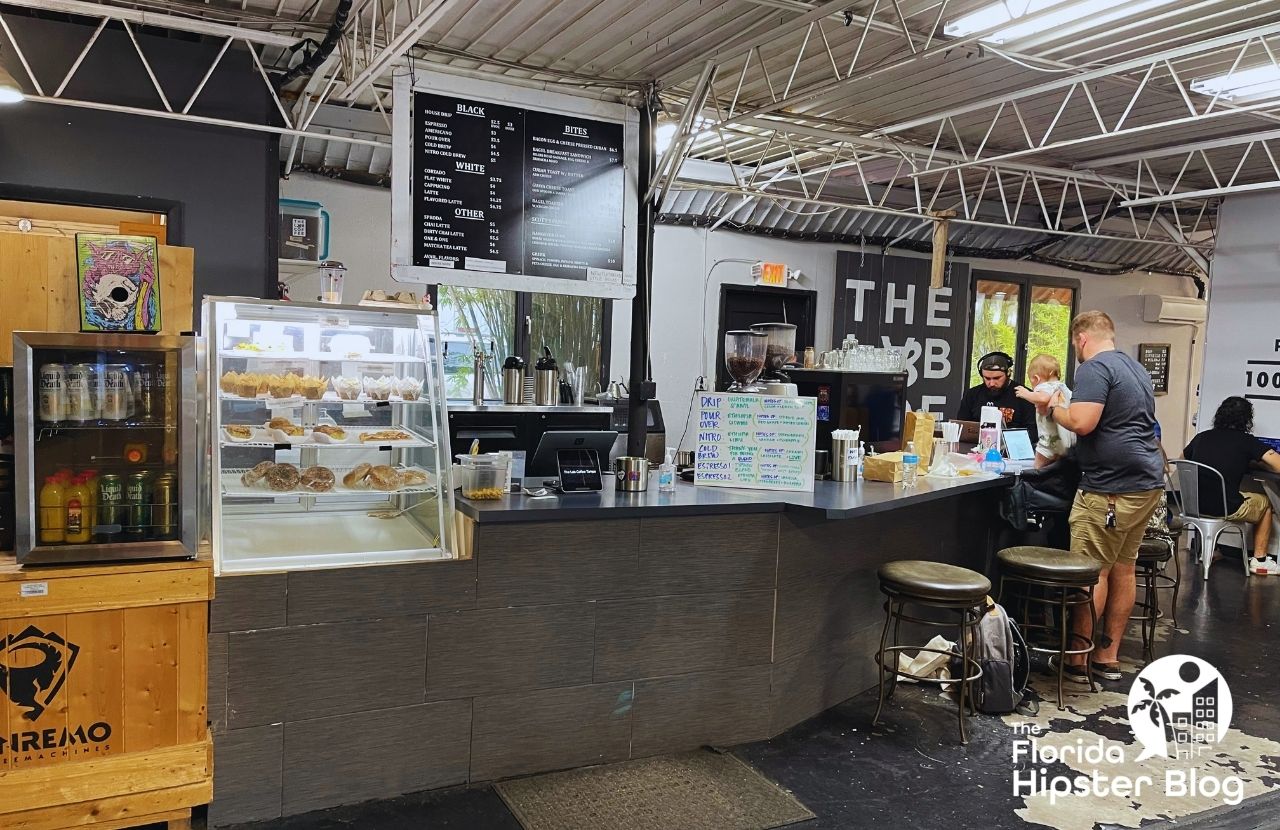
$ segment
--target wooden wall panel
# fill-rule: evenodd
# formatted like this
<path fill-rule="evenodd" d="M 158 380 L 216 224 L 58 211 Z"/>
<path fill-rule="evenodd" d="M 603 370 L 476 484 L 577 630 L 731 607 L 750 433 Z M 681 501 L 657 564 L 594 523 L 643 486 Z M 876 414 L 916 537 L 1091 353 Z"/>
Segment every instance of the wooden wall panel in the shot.
<path fill-rule="evenodd" d="M 174 668 L 177 664 L 179 629 L 178 606 L 169 605 L 129 610 L 125 612 L 124 647 L 126 679 L 123 728 L 125 736 L 125 752 L 130 753 L 176 744 L 177 740 L 177 718 L 178 676 Z"/>
<path fill-rule="evenodd" d="M 12 365 L 12 331 L 49 331 L 78 332 L 80 328 L 77 300 L 77 270 L 74 239 L 16 233 L 0 233 L 0 297 L 4 298 L 5 313 L 0 319 L 0 365 Z M 159 246 L 162 334 L 175 334 L 193 330 L 194 300 L 193 291 L 194 249 L 172 246 Z"/>
<path fill-rule="evenodd" d="M 177 663 L 177 707 L 176 738 L 178 744 L 204 740 L 207 734 L 207 708 L 208 666 L 207 661 L 184 660 Z M 177 606 L 177 645 L 179 653 L 186 654 L 205 647 L 208 636 L 208 605 L 204 603 L 187 603 Z"/>
<path fill-rule="evenodd" d="M 45 699 L 42 689 L 38 690 L 37 699 L 45 707 L 36 720 L 29 720 L 33 710 L 25 706 L 18 706 L 9 696 L 0 696 L 9 711 L 8 720 L 14 732 L 53 730 L 60 734 L 68 725 L 69 678 L 64 662 L 58 672 L 64 680 L 52 698 Z M 10 746 L 7 755 L 11 760 L 10 768 L 25 770 L 59 764 L 62 760 L 57 750 L 28 751 Z M 62 635 L 66 630 L 66 617 L 61 615 L 42 617 L 34 617 L 19 621 L 11 621 L 10 634 L 19 636 L 31 625 L 41 632 Z M 4 660 L 13 669 L 39 665 L 45 661 L 45 653 L 37 648 L 20 648 L 8 652 Z"/>
<path fill-rule="evenodd" d="M 124 662 L 124 610 L 110 610 L 87 614 L 74 614 L 67 617 L 67 639 L 81 647 L 75 667 L 75 677 L 69 709 L 69 722 L 76 724 L 110 723 L 118 730 L 109 741 L 99 746 L 96 755 L 106 756 L 123 753 L 123 733 L 118 731 L 123 722 Z"/>

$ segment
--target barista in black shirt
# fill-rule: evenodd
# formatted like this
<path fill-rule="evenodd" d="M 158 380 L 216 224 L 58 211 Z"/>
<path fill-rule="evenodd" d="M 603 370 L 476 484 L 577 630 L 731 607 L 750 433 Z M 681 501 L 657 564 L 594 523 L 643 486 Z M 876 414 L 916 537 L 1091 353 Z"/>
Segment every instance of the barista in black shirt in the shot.
<path fill-rule="evenodd" d="M 1270 538 L 1272 515 L 1267 498 L 1259 493 L 1242 493 L 1239 485 L 1253 464 L 1280 474 L 1280 455 L 1251 434 L 1253 423 L 1253 406 L 1246 398 L 1235 396 L 1224 399 L 1214 416 L 1213 428 L 1196 435 L 1184 450 L 1183 457 L 1214 468 L 1222 475 L 1222 482 L 1210 473 L 1200 472 L 1199 507 L 1201 513 L 1208 516 L 1221 516 L 1255 525 L 1254 544 L 1254 562 L 1249 566 L 1252 574 L 1275 574 L 1279 569 L 1274 558 L 1267 560 L 1267 549 Z M 1222 501 L 1222 483 L 1226 486 L 1226 505 Z"/>
<path fill-rule="evenodd" d="M 979 359 L 978 369 L 983 382 L 969 389 L 962 398 L 956 414 L 956 420 L 980 421 L 982 406 L 994 406 L 1002 411 L 1004 429 L 1026 429 L 1034 446 L 1038 438 L 1035 405 L 1016 396 L 1011 376 L 1013 362 L 1010 356 L 1002 352 L 992 352 Z"/>

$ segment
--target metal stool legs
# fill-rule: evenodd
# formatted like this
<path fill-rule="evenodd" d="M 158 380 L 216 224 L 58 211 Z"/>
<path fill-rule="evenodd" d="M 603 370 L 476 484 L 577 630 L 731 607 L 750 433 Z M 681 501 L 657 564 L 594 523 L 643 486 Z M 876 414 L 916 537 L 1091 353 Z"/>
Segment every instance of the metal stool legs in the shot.
<path fill-rule="evenodd" d="M 1067 656 L 1086 654 L 1085 670 L 1089 677 L 1089 691 L 1098 691 L 1088 667 L 1088 656 L 1094 648 L 1098 621 L 1093 602 L 1093 585 L 1074 585 L 1043 581 L 1015 574 L 1001 575 L 998 601 L 1008 609 L 1004 599 L 1006 584 L 1013 588 L 1013 598 L 1018 600 L 1021 612 L 1020 627 L 1027 636 L 1029 651 L 1056 656 L 1056 684 L 1057 706 L 1060 711 L 1065 709 L 1064 694 L 1065 668 Z M 1087 637 L 1074 631 L 1071 625 L 1071 608 L 1088 607 L 1091 635 Z M 1057 625 L 1030 621 L 1030 610 L 1034 603 L 1057 615 Z M 1056 649 L 1032 645 L 1032 633 L 1038 631 L 1058 635 L 1058 645 Z M 1025 589 L 1034 586 L 1044 589 L 1049 596 L 1035 596 Z M 1080 647 L 1070 648 L 1074 641 L 1079 641 Z"/>
<path fill-rule="evenodd" d="M 893 695 L 900 672 L 897 662 L 898 654 L 907 650 L 953 656 L 951 651 L 898 645 L 898 638 L 901 621 L 906 621 L 930 627 L 953 627 L 956 623 L 925 619 L 907 614 L 904 609 L 909 604 L 960 611 L 960 652 L 962 677 L 949 680 L 913 677 L 917 682 L 937 684 L 957 683 L 957 714 L 961 744 L 968 744 L 966 717 L 968 713 L 976 714 L 976 704 L 969 685 L 982 677 L 981 668 L 975 658 L 975 635 L 983 610 L 982 605 L 967 605 L 935 601 L 917 597 L 903 596 L 889 593 L 885 605 L 886 615 L 879 648 L 875 656 L 878 669 L 878 702 L 872 723 L 877 726 L 886 700 Z M 892 643 L 889 636 L 891 624 L 893 630 Z"/>

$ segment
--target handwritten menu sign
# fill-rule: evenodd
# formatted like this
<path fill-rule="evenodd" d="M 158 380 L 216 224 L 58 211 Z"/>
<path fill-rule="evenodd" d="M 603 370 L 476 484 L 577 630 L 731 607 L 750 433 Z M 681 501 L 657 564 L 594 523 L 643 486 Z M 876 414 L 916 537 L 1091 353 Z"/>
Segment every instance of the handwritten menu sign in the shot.
<path fill-rule="evenodd" d="M 814 454 L 816 427 L 816 398 L 780 397 L 747 394 L 701 394 L 699 398 L 699 421 L 694 483 L 702 485 L 780 490 L 812 491 L 814 486 Z"/>
<path fill-rule="evenodd" d="M 1171 344 L 1155 344 L 1148 343 L 1138 345 L 1138 360 L 1151 376 L 1154 394 L 1159 395 L 1167 394 L 1169 386 L 1169 363 L 1171 348 Z"/>
<path fill-rule="evenodd" d="M 413 265 L 421 266 L 623 284 L 624 183 L 623 124 L 420 92 L 413 93 L 412 201 L 413 205 Z"/>

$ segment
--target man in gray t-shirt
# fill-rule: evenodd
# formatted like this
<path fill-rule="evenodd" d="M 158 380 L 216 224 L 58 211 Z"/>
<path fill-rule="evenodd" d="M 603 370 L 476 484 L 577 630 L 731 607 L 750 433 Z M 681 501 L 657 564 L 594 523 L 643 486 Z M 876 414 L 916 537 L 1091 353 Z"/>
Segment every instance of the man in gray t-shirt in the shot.
<path fill-rule="evenodd" d="M 1091 311 L 1077 315 L 1071 326 L 1072 342 L 1080 364 L 1075 374 L 1075 389 L 1069 405 L 1055 397 L 1047 406 L 1055 422 L 1080 436 L 1076 448 L 1083 478 L 1070 515 L 1071 550 L 1097 560 L 1102 569 L 1092 597 L 1098 621 L 1105 617 L 1105 631 L 1094 631 L 1090 615 L 1076 613 L 1072 627 L 1077 639 L 1072 648 L 1084 647 L 1084 638 L 1092 638 L 1094 649 L 1085 666 L 1085 655 L 1076 656 L 1065 668 L 1066 677 L 1087 683 L 1091 674 L 1110 680 L 1121 680 L 1117 654 L 1135 602 L 1137 554 L 1148 520 L 1158 504 L 1163 487 L 1163 463 L 1155 436 L 1154 397 L 1149 374 L 1132 357 L 1115 350 L 1115 325 L 1105 312 Z"/>

